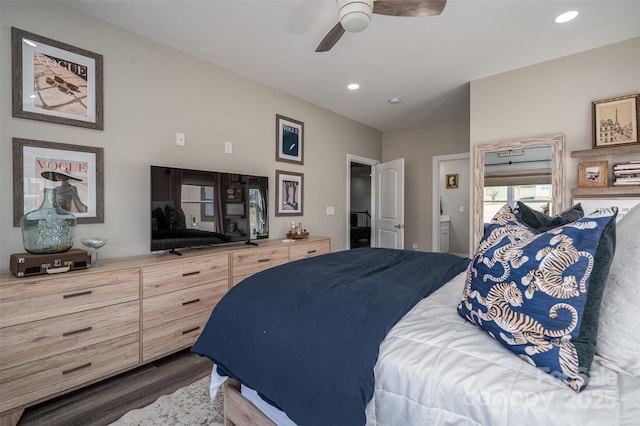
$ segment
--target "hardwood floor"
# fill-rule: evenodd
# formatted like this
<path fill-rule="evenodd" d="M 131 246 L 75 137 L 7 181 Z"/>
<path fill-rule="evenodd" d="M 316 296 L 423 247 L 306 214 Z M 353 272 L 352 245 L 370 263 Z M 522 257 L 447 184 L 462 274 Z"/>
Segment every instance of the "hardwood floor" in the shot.
<path fill-rule="evenodd" d="M 131 371 L 41 404 L 26 409 L 19 422 L 19 426 L 45 425 L 49 426 L 64 425 L 100 426 L 107 425 L 118 419 L 129 410 L 143 407 L 155 401 L 159 396 L 169 394 L 210 374 L 212 365 L 210 360 L 186 350 Z"/>

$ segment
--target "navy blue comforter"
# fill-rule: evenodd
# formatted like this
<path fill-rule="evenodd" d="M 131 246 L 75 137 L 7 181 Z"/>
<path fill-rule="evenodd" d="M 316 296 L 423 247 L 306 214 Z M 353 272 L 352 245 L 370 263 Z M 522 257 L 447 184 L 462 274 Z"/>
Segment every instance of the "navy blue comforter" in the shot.
<path fill-rule="evenodd" d="M 421 300 L 466 268 L 469 259 L 447 254 L 385 249 L 366 248 L 328 254 L 279 266 L 259 273 L 243 281 L 228 292 L 215 308 L 203 332 L 191 350 L 209 357 L 217 364 L 219 374 L 230 376 L 258 391 L 263 398 L 284 411 L 298 425 L 361 425 L 365 423 L 365 409 L 374 392 L 374 369 L 380 344 L 393 325 Z"/>

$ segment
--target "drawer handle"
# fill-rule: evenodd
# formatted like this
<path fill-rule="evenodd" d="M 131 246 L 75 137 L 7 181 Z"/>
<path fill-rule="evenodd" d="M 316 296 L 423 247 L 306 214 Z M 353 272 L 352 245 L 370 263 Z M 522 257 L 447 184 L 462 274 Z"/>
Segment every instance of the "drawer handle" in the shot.
<path fill-rule="evenodd" d="M 195 327 L 184 331 L 181 333 L 184 335 L 197 330 L 201 328 L 198 326 Z"/>
<path fill-rule="evenodd" d="M 267 259 L 260 259 L 256 262 L 260 263 L 269 262 L 270 260 L 270 258 L 265 258 Z"/>
<path fill-rule="evenodd" d="M 193 300 L 187 301 L 182 303 L 183 306 L 190 304 L 196 303 L 200 301 L 200 298 L 198 298 Z"/>
<path fill-rule="evenodd" d="M 63 370 L 62 373 L 64 375 L 69 374 L 82 369 L 90 367 L 92 365 L 91 362 L 89 362 L 87 363 L 67 370 Z"/>
<path fill-rule="evenodd" d="M 91 326 L 88 327 L 84 328 L 68 332 L 63 333 L 62 337 L 66 337 L 85 332 L 93 330 Z"/>
<path fill-rule="evenodd" d="M 201 272 L 199 271 L 192 271 L 194 272 L 183 273 L 182 276 L 185 277 L 195 275 L 197 275 Z"/>
<path fill-rule="evenodd" d="M 92 294 L 92 291 L 90 290 L 86 291 L 71 294 L 63 295 L 63 299 L 71 298 L 76 297 L 90 295 Z"/>
<path fill-rule="evenodd" d="M 308 253 L 306 254 L 310 254 L 315 253 L 318 251 L 316 250 L 310 250 L 306 252 Z"/>

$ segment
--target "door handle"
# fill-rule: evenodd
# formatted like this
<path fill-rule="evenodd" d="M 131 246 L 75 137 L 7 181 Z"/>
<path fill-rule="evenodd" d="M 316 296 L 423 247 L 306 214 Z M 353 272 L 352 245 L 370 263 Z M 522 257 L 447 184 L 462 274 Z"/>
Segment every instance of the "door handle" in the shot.
<path fill-rule="evenodd" d="M 397 224 L 399 225 L 395 225 L 394 227 L 399 229 L 403 229 L 406 227 L 402 224 Z"/>

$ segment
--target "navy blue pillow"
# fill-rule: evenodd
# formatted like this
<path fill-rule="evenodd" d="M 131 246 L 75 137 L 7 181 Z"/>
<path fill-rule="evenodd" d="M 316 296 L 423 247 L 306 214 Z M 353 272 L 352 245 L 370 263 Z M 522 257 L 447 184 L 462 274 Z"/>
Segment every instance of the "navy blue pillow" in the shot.
<path fill-rule="evenodd" d="M 458 309 L 460 315 L 486 331 L 507 348 L 526 361 L 561 379 L 574 391 L 579 392 L 587 383 L 595 349 L 600 301 L 615 248 L 615 229 L 617 209 L 602 209 L 571 223 L 537 234 L 518 220 L 509 206 L 505 205 L 492 220 L 467 271 L 466 285 Z"/>
<path fill-rule="evenodd" d="M 526 204 L 518 200 L 514 212 L 515 216 L 523 223 L 529 226 L 537 232 L 545 232 L 551 229 L 576 221 L 584 216 L 584 212 L 580 203 L 576 204 L 571 208 L 557 215 L 552 217 L 542 212 L 533 209 Z"/>

